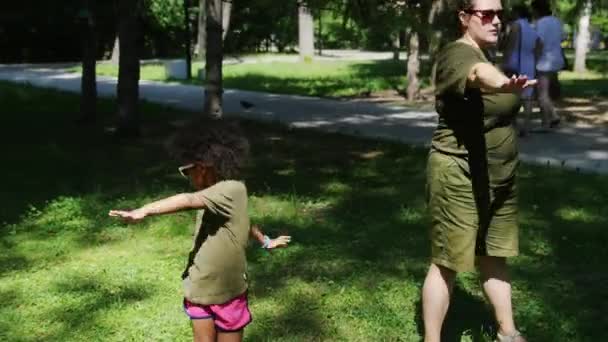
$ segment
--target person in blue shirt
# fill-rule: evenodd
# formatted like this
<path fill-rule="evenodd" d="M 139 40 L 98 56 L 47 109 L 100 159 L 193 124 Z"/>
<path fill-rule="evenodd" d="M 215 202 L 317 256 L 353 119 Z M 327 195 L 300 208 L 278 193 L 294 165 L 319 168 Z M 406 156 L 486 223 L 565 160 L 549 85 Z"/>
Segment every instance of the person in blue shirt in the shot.
<path fill-rule="evenodd" d="M 552 97 L 552 89 L 559 89 L 558 72 L 564 68 L 565 62 L 561 45 L 563 34 L 562 23 L 558 18 L 552 15 L 550 3 L 546 0 L 536 0 L 532 2 L 532 8 L 536 19 L 535 24 L 535 29 L 542 42 L 542 51 L 536 64 L 538 84 L 537 87 L 539 104 L 542 114 L 542 123 L 544 129 L 550 129 L 555 127 L 560 124 L 560 119 L 555 110 Z"/>
<path fill-rule="evenodd" d="M 507 35 L 505 40 L 503 58 L 503 70 L 507 76 L 518 75 L 524 75 L 531 79 L 536 79 L 536 66 L 538 58 L 542 50 L 542 41 L 530 23 L 531 13 L 525 5 L 517 5 L 512 8 L 513 20 L 507 28 Z M 532 112 L 535 88 L 531 87 L 522 91 L 521 98 L 524 110 L 523 115 L 523 124 L 519 126 L 519 136 L 526 136 L 530 128 L 530 119 Z"/>

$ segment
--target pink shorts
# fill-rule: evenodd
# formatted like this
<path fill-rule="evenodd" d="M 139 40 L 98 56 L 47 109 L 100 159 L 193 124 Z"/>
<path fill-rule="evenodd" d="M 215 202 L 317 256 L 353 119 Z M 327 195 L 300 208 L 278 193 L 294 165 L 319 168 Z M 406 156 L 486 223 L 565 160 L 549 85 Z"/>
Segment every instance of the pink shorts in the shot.
<path fill-rule="evenodd" d="M 187 315 L 192 319 L 213 319 L 218 330 L 228 332 L 241 330 L 251 322 L 252 318 L 248 306 L 247 292 L 242 294 L 223 304 L 200 305 L 200 304 L 193 303 L 184 298 L 184 309 Z"/>

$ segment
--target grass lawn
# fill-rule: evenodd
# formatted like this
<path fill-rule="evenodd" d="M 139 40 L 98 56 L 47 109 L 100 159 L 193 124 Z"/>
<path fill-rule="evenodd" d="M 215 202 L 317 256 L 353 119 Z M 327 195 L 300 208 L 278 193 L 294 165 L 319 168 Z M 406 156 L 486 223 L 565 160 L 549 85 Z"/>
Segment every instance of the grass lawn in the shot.
<path fill-rule="evenodd" d="M 142 104 L 145 138 L 135 142 L 115 141 L 103 133 L 103 125 L 112 121 L 113 103 L 103 100 L 98 105 L 104 121 L 95 127 L 82 128 L 72 123 L 79 104 L 76 95 L 0 83 L 0 99 L 3 105 L 3 156 L 0 228 L 0 341 L 189 341 L 190 325 L 181 308 L 180 276 L 191 241 L 192 212 L 150 219 L 143 224 L 128 226 L 107 217 L 109 208 L 130 207 L 189 188 L 174 169 L 178 166 L 166 159 L 161 145 L 171 122 L 192 115 L 158 106 Z M 249 248 L 250 296 L 254 321 L 246 331 L 246 341 L 418 341 L 422 333 L 420 291 L 428 261 L 427 219 L 424 208 L 425 151 L 404 145 L 244 121 L 243 125 L 251 141 L 253 156 L 247 175 L 252 220 L 273 234 L 290 233 L 295 240 L 290 248 L 267 253 L 256 247 Z M 602 341 L 608 324 L 605 268 L 608 215 L 608 177 L 524 165 L 520 177 L 521 256 L 512 261 L 516 318 L 530 341 Z M 490 341 L 493 323 L 474 274 L 462 274 L 458 279 L 453 302 L 445 327 L 446 341 Z"/>
<path fill-rule="evenodd" d="M 401 91 L 407 86 L 405 61 L 382 60 L 384 61 L 315 61 L 310 63 L 300 62 L 266 62 L 225 65 L 223 69 L 224 88 L 238 89 L 278 93 L 328 97 L 357 96 L 370 91 L 374 92 L 393 89 Z M 168 81 L 162 64 L 146 64 L 141 67 L 141 78 L 146 80 L 163 81 Z M 118 72 L 117 66 L 101 62 L 97 67 L 98 75 L 117 76 Z M 193 75 L 197 75 L 197 70 L 204 66 L 200 63 L 193 63 Z M 185 83 L 203 84 L 201 80 L 193 80 Z M 423 78 L 423 84 L 428 84 L 428 78 Z M 73 69 L 79 72 L 80 68 Z"/>
<path fill-rule="evenodd" d="M 376 92 L 388 90 L 397 90 L 402 91 L 407 87 L 406 70 L 406 62 L 389 60 L 373 61 L 315 61 L 311 63 L 297 62 L 261 62 L 230 65 L 225 65 L 223 70 L 224 86 L 228 88 L 278 93 L 328 97 L 359 96 L 369 91 Z M 594 51 L 588 54 L 587 63 L 589 71 L 582 74 L 566 71 L 560 73 L 565 97 L 583 97 L 608 96 L 608 51 Z M 162 64 L 145 64 L 141 70 L 141 78 L 147 80 L 168 81 Z M 118 74 L 117 66 L 101 62 L 97 67 L 98 75 L 114 76 Z M 423 60 L 421 74 L 423 87 L 429 86 L 430 65 Z M 197 75 L 197 70 L 203 67 L 202 63 L 193 63 L 193 75 Z M 574 60 L 572 51 L 567 51 L 567 57 L 571 65 Z M 202 81 L 194 80 L 185 83 L 202 84 Z M 80 67 L 73 69 L 80 73 Z"/>

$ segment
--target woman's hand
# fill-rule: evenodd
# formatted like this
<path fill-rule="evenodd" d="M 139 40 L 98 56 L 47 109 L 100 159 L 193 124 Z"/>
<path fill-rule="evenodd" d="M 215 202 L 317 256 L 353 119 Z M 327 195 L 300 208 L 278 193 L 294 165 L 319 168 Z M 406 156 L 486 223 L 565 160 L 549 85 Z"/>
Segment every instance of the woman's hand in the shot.
<path fill-rule="evenodd" d="M 511 78 L 506 78 L 503 84 L 500 89 L 503 92 L 510 92 L 512 93 L 519 92 L 529 87 L 534 86 L 538 83 L 536 79 L 528 79 L 526 75 L 521 75 L 517 76 L 513 75 Z"/>
<path fill-rule="evenodd" d="M 142 220 L 147 216 L 145 212 L 144 211 L 140 209 L 136 209 L 136 210 L 127 211 L 121 210 L 110 210 L 109 215 L 109 216 L 113 217 L 117 217 L 128 223 L 134 223 L 138 222 Z"/>

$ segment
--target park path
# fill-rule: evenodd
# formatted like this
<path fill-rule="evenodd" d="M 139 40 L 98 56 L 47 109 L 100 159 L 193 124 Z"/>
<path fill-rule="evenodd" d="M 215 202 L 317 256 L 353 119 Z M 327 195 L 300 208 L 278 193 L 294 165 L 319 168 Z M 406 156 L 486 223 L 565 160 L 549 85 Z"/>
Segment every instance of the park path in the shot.
<path fill-rule="evenodd" d="M 238 115 L 250 119 L 280 122 L 290 126 L 312 128 L 349 134 L 393 140 L 416 145 L 428 146 L 433 131 L 436 125 L 437 115 L 433 111 L 416 109 L 398 105 L 357 100 L 339 100 L 290 95 L 284 95 L 238 90 L 226 89 L 224 95 L 224 111 L 229 115 Z M 608 174 L 608 133 L 605 127 L 601 127 L 579 123 L 565 123 L 559 130 L 548 134 L 533 134 L 526 138 L 520 140 L 520 158 L 527 162 Z M 80 75 L 66 71 L 65 66 L 49 65 L 0 65 L 0 80 L 30 84 L 40 87 L 52 88 L 76 93 L 80 92 Z M 154 82 L 141 80 L 140 85 L 140 97 L 148 101 L 187 110 L 200 111 L 203 103 L 203 89 L 199 86 Z M 116 93 L 116 79 L 111 77 L 98 77 L 98 94 L 102 97 L 114 97 Z M 242 105 L 243 101 L 254 105 L 246 110 Z"/>

